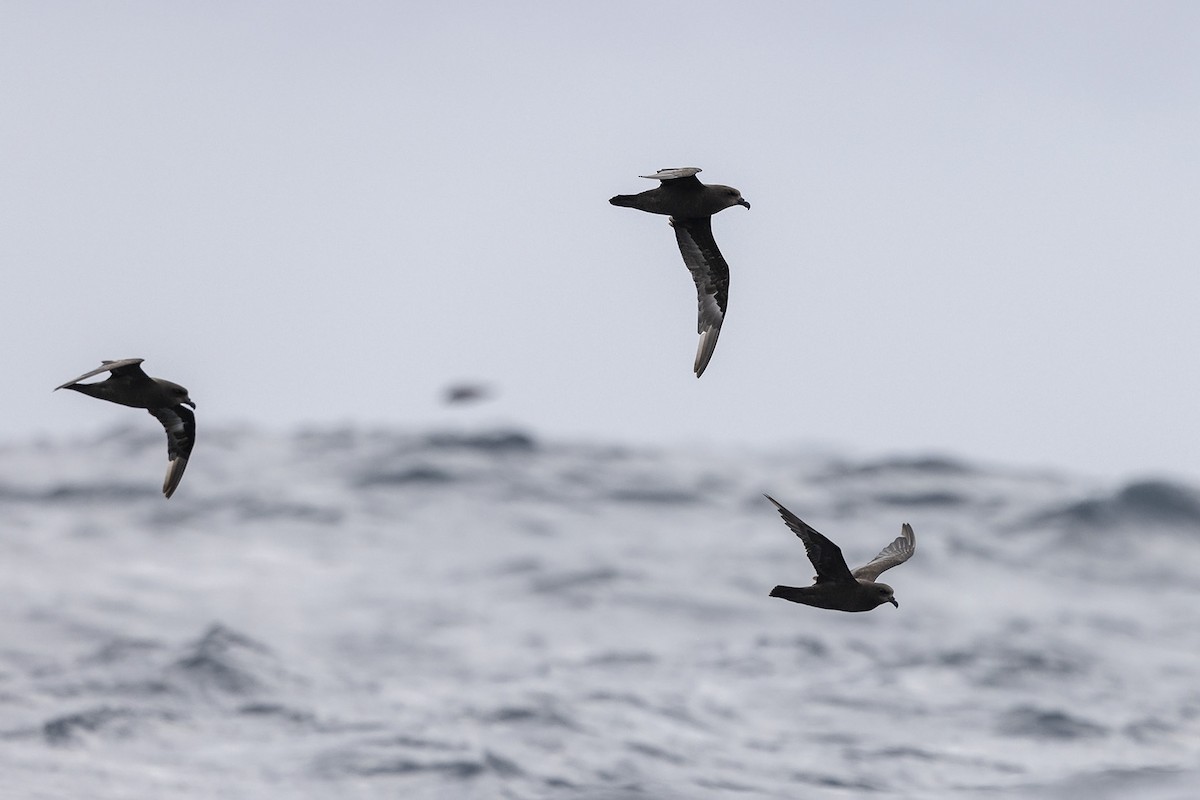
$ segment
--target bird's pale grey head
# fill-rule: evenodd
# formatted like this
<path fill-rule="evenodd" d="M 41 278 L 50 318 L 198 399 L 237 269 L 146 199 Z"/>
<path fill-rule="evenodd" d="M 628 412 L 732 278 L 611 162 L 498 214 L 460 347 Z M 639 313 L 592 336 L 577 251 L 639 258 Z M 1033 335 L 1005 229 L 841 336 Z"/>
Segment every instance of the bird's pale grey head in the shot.
<path fill-rule="evenodd" d="M 881 583 L 874 584 L 877 592 L 880 604 L 885 603 L 889 603 L 898 608 L 898 603 L 894 597 L 894 590 L 889 585 Z"/>
<path fill-rule="evenodd" d="M 158 383 L 170 400 L 176 405 L 187 405 L 195 409 L 196 405 L 190 398 L 187 389 L 182 386 L 172 382 L 161 379 L 157 379 Z"/>

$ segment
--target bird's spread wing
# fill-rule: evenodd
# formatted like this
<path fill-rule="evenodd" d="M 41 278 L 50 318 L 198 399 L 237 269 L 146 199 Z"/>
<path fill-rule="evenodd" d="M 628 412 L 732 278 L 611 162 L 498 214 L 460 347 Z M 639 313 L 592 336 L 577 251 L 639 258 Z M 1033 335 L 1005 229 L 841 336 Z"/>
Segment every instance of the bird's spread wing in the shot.
<path fill-rule="evenodd" d="M 672 217 L 670 222 L 675 231 L 677 242 L 683 258 L 695 281 L 698 295 L 698 331 L 700 335 L 694 367 L 697 377 L 703 374 L 713 354 L 721 327 L 728 299 L 729 269 L 712 236 L 710 217 L 679 219 Z"/>
<path fill-rule="evenodd" d="M 838 546 L 800 519 L 769 495 L 764 495 L 777 509 L 785 523 L 805 545 L 807 553 L 817 572 L 815 583 L 856 583 L 855 578 L 851 573 Z"/>
<path fill-rule="evenodd" d="M 101 366 L 59 386 L 55 390 L 66 388 L 81 381 L 105 372 L 111 372 L 116 375 L 130 376 L 139 375 L 144 379 L 149 380 L 139 365 L 145 360 L 140 358 L 134 358 L 111 361 L 103 361 Z"/>
<path fill-rule="evenodd" d="M 661 169 L 652 175 L 642 175 L 638 177 L 666 181 L 670 181 L 690 178 L 697 183 L 700 181 L 693 176 L 702 171 L 702 169 L 694 167 Z"/>
<path fill-rule="evenodd" d="M 908 560 L 915 551 L 915 534 L 911 526 L 905 522 L 902 527 L 902 534 L 880 552 L 871 562 L 854 570 L 852 574 L 856 578 L 873 581 L 883 572 Z"/>
<path fill-rule="evenodd" d="M 195 441 L 195 417 L 192 410 L 182 405 L 177 406 L 149 409 L 149 413 L 156 417 L 164 427 L 167 435 L 168 453 L 170 461 L 163 486 L 163 493 L 167 498 L 171 497 L 181 480 Z"/>

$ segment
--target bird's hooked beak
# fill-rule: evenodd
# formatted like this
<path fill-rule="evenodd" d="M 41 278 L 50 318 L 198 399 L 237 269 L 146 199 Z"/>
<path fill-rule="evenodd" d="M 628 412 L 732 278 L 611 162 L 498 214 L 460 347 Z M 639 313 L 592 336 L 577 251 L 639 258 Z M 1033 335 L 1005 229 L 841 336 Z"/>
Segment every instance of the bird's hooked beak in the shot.
<path fill-rule="evenodd" d="M 190 398 L 181 402 L 184 404 L 190 406 L 193 410 L 196 409 L 196 405 L 194 401 L 193 402 Z"/>
<path fill-rule="evenodd" d="M 891 604 L 897 608 L 898 608 L 898 603 L 894 597 L 893 597 L 888 599 L 888 600 Z"/>
<path fill-rule="evenodd" d="M 744 199 L 740 199 L 737 204 L 743 206 L 749 210 L 751 206 L 749 202 Z"/>

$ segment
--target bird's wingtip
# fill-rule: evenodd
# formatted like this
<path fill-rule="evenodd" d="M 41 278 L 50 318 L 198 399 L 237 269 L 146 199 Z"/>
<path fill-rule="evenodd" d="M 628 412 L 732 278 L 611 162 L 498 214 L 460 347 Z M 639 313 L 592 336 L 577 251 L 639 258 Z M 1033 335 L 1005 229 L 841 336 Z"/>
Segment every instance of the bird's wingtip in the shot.
<path fill-rule="evenodd" d="M 694 371 L 697 378 L 701 377 L 705 371 L 714 353 L 719 333 L 719 327 L 710 324 L 701 330 L 694 362 Z"/>
<path fill-rule="evenodd" d="M 169 499 L 174 494 L 180 483 L 187 465 L 187 458 L 180 456 L 171 460 L 168 466 L 167 472 L 165 476 L 162 490 L 165 498 Z"/>
<path fill-rule="evenodd" d="M 655 180 L 669 180 L 690 177 L 702 172 L 702 169 L 697 167 L 679 167 L 677 168 L 663 168 L 651 175 L 640 175 L 638 177 Z"/>

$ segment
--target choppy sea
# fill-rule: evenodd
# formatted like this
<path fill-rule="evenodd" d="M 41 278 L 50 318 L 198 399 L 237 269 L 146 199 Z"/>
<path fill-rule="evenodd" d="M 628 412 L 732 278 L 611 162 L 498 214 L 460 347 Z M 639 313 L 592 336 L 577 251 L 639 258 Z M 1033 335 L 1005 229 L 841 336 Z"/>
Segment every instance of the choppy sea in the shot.
<path fill-rule="evenodd" d="M 873 459 L 802 450 L 654 449 L 548 440 L 521 429 L 448 432 L 345 428 L 269 433 L 248 429 L 203 431 L 182 486 L 169 502 L 158 493 L 166 460 L 161 430 L 142 424 L 86 440 L 8 442 L 0 452 L 0 797 L 18 800 L 385 798 L 620 800 L 722 798 L 1132 798 L 1162 800 L 1200 797 L 1200 489 L 1158 476 L 1115 482 L 917 453 Z M 767 597 L 775 583 L 808 584 L 813 573 L 802 548 L 761 493 L 768 492 L 838 543 L 853 567 L 870 559 L 910 521 L 917 533 L 917 555 L 885 576 L 900 603 L 860 615 L 823 611 Z"/>

